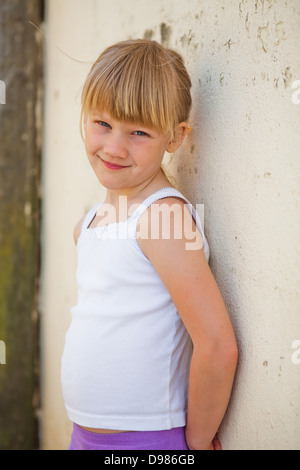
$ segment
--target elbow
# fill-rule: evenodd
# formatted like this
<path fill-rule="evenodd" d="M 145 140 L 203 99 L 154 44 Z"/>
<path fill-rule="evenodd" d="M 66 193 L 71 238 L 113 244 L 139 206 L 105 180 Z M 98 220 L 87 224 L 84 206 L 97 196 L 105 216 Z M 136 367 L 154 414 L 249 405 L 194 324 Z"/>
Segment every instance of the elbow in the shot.
<path fill-rule="evenodd" d="M 219 346 L 219 349 L 217 353 L 218 359 L 222 365 L 224 369 L 233 373 L 234 374 L 237 366 L 238 360 L 238 349 L 237 344 L 235 338 L 231 340 L 230 340 Z"/>
<path fill-rule="evenodd" d="M 225 341 L 220 340 L 215 342 L 212 342 L 208 345 L 200 347 L 200 350 L 198 350 L 199 356 L 197 353 L 197 347 L 194 351 L 197 356 L 203 360 L 212 367 L 234 375 L 237 366 L 238 360 L 238 349 L 237 344 L 234 337 L 233 339 Z"/>
<path fill-rule="evenodd" d="M 215 343 L 216 353 L 218 360 L 222 363 L 224 367 L 235 370 L 237 365 L 238 359 L 238 349 L 236 339 L 234 334 L 232 330 L 231 334 L 229 334 Z"/>
<path fill-rule="evenodd" d="M 234 340 L 228 345 L 224 347 L 223 355 L 223 359 L 228 368 L 235 372 L 237 366 L 238 360 L 238 349 L 236 341 Z"/>

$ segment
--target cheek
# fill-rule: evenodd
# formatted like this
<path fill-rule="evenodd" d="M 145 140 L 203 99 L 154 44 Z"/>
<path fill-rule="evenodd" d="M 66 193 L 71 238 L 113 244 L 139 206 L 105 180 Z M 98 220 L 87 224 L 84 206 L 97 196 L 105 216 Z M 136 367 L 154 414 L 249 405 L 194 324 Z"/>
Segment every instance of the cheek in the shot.
<path fill-rule="evenodd" d="M 87 153 L 92 153 L 98 150 L 100 146 L 100 141 L 98 137 L 93 133 L 87 133 L 86 135 L 85 142 L 85 146 Z"/>

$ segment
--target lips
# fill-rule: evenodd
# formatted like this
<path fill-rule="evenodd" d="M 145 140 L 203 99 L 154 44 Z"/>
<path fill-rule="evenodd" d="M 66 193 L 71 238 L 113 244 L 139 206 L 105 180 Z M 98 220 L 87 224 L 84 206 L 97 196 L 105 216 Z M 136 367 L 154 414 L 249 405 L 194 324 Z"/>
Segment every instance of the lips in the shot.
<path fill-rule="evenodd" d="M 120 170 L 128 167 L 129 166 L 124 166 L 115 164 L 104 160 L 101 158 L 102 163 L 108 168 L 112 170 Z"/>

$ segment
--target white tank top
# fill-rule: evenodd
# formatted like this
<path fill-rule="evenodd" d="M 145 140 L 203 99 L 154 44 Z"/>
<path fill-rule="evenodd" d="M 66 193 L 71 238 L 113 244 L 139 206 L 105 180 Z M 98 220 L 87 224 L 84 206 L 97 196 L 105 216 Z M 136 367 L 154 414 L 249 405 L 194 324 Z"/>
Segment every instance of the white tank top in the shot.
<path fill-rule="evenodd" d="M 137 223 L 142 213 L 155 201 L 167 197 L 178 197 L 183 199 L 192 213 L 204 241 L 204 250 L 208 260 L 209 248 L 203 233 L 199 216 L 182 194 L 173 188 L 163 188 L 147 198 L 125 222 L 114 223 L 104 227 L 88 228 L 95 215 L 100 204 L 93 208 L 85 218 L 77 245 L 78 263 L 77 271 L 78 293 L 78 303 L 71 310 L 72 320 L 66 336 L 61 373 L 63 394 L 69 418 L 80 426 L 120 430 L 162 430 L 186 425 L 188 380 L 192 345 L 186 329 L 167 290 L 150 262 L 140 248 L 136 238 Z"/>

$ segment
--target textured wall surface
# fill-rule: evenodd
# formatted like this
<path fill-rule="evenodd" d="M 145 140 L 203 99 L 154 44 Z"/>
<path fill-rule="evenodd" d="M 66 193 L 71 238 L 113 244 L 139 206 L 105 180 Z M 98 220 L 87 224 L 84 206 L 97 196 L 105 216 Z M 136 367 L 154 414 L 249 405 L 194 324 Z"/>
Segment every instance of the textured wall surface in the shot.
<path fill-rule="evenodd" d="M 190 0 L 184 4 L 173 0 L 134 0 L 105 2 L 101 0 L 52 0 L 47 2 L 46 32 L 47 44 L 44 154 L 43 159 L 43 268 L 41 305 L 43 314 L 43 403 L 42 435 L 44 448 L 63 448 L 68 445 L 71 427 L 66 416 L 60 390 L 60 362 L 65 332 L 70 320 L 69 310 L 76 300 L 75 271 L 75 252 L 72 242 L 73 226 L 83 213 L 104 195 L 87 162 L 78 129 L 81 86 L 92 62 L 103 48 L 118 40 L 141 37 L 152 38 L 177 49 L 184 57 L 193 82 L 192 134 L 186 140 L 183 147 L 173 158 L 170 167 L 179 187 L 194 204 L 205 203 L 205 227 L 211 248 L 211 265 L 229 310 L 238 340 L 240 357 L 232 399 L 221 429 L 222 442 L 225 449 L 300 449 L 300 365 L 292 345 L 300 336 L 299 307 L 300 222 L 299 218 L 300 148 L 299 118 L 300 108 L 297 80 L 300 80 L 300 1 L 234 0 Z"/>

